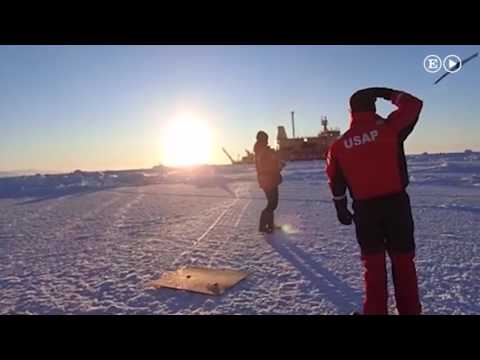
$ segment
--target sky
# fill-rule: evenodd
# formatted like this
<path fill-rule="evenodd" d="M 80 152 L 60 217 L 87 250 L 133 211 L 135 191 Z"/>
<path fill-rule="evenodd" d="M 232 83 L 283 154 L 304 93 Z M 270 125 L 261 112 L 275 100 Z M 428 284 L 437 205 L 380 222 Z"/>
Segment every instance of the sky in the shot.
<path fill-rule="evenodd" d="M 261 129 L 269 133 L 271 145 L 275 145 L 276 127 L 283 124 L 291 136 L 290 111 L 295 110 L 296 134 L 300 136 L 316 135 L 321 129 L 320 118 L 327 115 L 331 127 L 338 127 L 343 133 L 348 127 L 348 99 L 357 89 L 373 86 L 384 86 L 409 92 L 424 100 L 424 108 L 415 131 L 406 142 L 406 153 L 463 151 L 467 149 L 480 150 L 480 100 L 478 88 L 480 77 L 480 58 L 472 60 L 458 72 L 447 77 L 437 85 L 432 84 L 444 71 L 432 75 L 424 70 L 423 61 L 427 55 L 436 54 L 442 58 L 453 53 L 463 59 L 480 50 L 480 46 L 248 46 L 0 46 L 0 171 L 14 171 L 30 169 L 41 171 L 58 171 L 148 168 L 168 161 L 172 154 L 164 149 L 166 133 L 170 144 L 178 137 L 168 132 L 168 127 L 185 114 L 207 125 L 211 133 L 212 150 L 208 162 L 214 164 L 230 162 L 220 148 L 225 147 L 235 158 L 253 147 L 256 132 Z M 179 134 L 176 149 L 188 149 L 192 137 Z M 377 104 L 379 114 L 386 116 L 393 108 L 386 102 Z"/>

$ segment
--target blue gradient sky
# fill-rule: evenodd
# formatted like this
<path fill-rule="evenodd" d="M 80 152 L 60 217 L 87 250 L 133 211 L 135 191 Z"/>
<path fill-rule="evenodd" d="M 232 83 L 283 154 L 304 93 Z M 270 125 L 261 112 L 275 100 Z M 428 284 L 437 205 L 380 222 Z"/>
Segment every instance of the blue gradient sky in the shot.
<path fill-rule="evenodd" d="M 162 162 L 161 139 L 165 124 L 183 110 L 198 114 L 213 127 L 215 146 L 210 163 L 228 163 L 220 148 L 224 145 L 235 158 L 246 148 L 251 149 L 258 129 L 266 130 L 274 141 L 277 125 L 285 125 L 290 136 L 290 110 L 296 110 L 297 135 L 312 135 L 320 131 L 320 116 L 327 115 L 332 126 L 344 131 L 348 124 L 348 98 L 357 89 L 370 86 L 386 86 L 410 91 L 425 101 L 424 110 L 416 130 L 407 142 L 406 149 L 408 153 L 480 150 L 480 101 L 478 88 L 480 77 L 480 59 L 471 60 L 458 74 L 451 75 L 434 87 L 432 82 L 442 74 L 429 74 L 422 69 L 425 55 L 436 54 L 443 57 L 452 53 L 464 58 L 479 50 L 480 46 L 0 46 L 0 171 L 27 169 L 66 171 L 78 169 L 95 170 L 149 167 Z M 387 104 L 379 104 L 379 112 L 385 115 L 391 109 Z"/>

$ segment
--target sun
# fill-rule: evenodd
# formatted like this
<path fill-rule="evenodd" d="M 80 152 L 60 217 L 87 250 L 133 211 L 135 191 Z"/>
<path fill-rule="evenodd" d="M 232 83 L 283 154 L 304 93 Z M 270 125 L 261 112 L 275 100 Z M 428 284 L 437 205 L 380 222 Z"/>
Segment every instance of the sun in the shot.
<path fill-rule="evenodd" d="M 212 143 L 212 133 L 208 124 L 193 116 L 181 116 L 174 120 L 166 127 L 163 138 L 163 163 L 168 166 L 189 166 L 205 164 L 209 162 L 211 157 Z"/>

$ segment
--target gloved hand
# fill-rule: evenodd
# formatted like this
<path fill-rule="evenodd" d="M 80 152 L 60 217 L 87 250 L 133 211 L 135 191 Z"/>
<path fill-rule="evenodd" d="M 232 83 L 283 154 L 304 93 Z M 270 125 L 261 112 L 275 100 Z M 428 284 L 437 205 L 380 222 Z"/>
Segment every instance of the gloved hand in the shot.
<path fill-rule="evenodd" d="M 347 201 L 346 197 L 340 200 L 334 200 L 334 202 L 337 214 L 337 217 L 340 223 L 344 225 L 351 225 L 353 219 L 353 215 L 349 210 L 347 206 Z"/>
<path fill-rule="evenodd" d="M 393 89 L 377 87 L 372 87 L 359 90 L 352 95 L 350 99 L 350 107 L 353 112 L 371 111 L 375 111 L 375 102 L 377 98 L 382 98 L 386 100 L 390 100 L 395 92 Z"/>
<path fill-rule="evenodd" d="M 366 90 L 371 93 L 372 96 L 378 98 L 382 98 L 386 100 L 391 100 L 391 98 L 395 91 L 393 89 L 380 87 L 375 87 L 366 89 Z"/>

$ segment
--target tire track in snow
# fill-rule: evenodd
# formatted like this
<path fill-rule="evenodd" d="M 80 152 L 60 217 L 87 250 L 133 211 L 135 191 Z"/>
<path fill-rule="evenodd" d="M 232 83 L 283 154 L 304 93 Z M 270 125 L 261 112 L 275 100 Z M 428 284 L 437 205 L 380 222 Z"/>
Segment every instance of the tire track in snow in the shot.
<path fill-rule="evenodd" d="M 247 187 L 235 192 L 238 197 L 236 202 L 232 203 L 227 210 L 215 225 L 208 233 L 209 237 L 207 241 L 203 241 L 201 245 L 191 250 L 190 263 L 204 264 L 204 266 L 210 267 L 216 259 L 222 248 L 225 244 L 229 243 L 232 238 L 237 231 L 238 224 L 251 201 L 250 199 L 240 209 L 239 205 L 243 203 L 244 199 L 237 195 L 241 192 L 248 192 L 251 187 L 247 183 Z M 212 253 L 212 249 L 216 249 L 213 254 Z"/>
<path fill-rule="evenodd" d="M 205 237 L 209 234 L 222 219 L 225 215 L 238 201 L 238 199 L 233 200 L 231 204 L 226 207 L 226 208 L 202 235 L 196 239 L 189 249 L 181 253 L 172 263 L 172 268 L 175 268 L 183 257 L 188 254 L 191 254 Z"/>
<path fill-rule="evenodd" d="M 230 243 L 234 236 L 234 234 L 229 234 L 231 235 L 226 236 L 224 241 L 220 243 L 213 255 L 211 256 L 207 266 L 211 268 L 213 264 L 216 259 L 217 259 L 218 255 L 227 243 Z M 251 200 L 250 200 L 246 202 L 246 203 L 240 212 L 240 213 L 235 224 L 233 229 L 234 231 L 237 229 L 240 222 L 242 218 L 244 213 L 248 207 L 251 204 Z"/>

